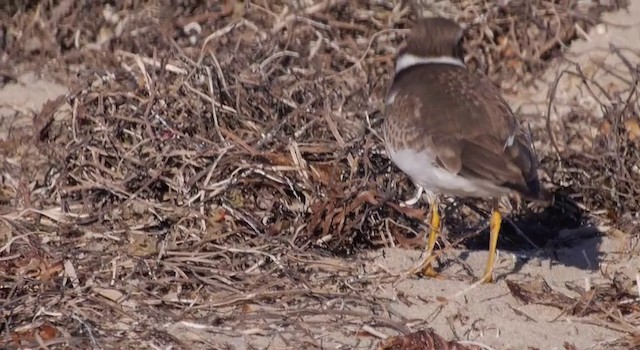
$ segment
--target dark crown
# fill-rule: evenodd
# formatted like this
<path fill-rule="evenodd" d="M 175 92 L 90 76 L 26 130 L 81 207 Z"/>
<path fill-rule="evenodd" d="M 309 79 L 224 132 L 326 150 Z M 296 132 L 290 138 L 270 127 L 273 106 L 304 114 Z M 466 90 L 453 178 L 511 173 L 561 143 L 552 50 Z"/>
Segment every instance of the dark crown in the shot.
<path fill-rule="evenodd" d="M 421 57 L 440 57 L 444 56 L 457 58 L 464 61 L 462 45 L 463 29 L 459 24 L 452 20 L 440 17 L 432 17 L 430 18 L 422 18 L 417 21 L 406 39 L 406 44 L 399 54 L 412 54 Z"/>

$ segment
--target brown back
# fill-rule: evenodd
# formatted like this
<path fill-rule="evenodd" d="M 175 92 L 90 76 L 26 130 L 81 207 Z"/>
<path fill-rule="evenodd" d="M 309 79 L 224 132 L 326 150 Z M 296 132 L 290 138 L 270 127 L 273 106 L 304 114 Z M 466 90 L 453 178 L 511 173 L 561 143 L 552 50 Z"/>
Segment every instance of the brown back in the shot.
<path fill-rule="evenodd" d="M 444 64 L 424 64 L 410 67 L 400 72 L 395 78 L 389 92 L 396 93 L 395 102 L 387 107 L 387 125 L 392 142 L 434 153 L 439 164 L 451 172 L 469 178 L 483 179 L 514 190 L 530 199 L 548 200 L 548 196 L 540 186 L 537 174 L 538 161 L 530 147 L 530 141 L 496 87 L 462 67 Z"/>

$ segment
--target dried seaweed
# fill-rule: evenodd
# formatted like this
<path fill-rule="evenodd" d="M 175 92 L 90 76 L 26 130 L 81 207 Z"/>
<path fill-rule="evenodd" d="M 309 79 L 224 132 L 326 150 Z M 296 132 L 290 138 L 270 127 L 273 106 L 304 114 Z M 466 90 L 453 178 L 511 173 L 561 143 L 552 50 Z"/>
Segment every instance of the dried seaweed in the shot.
<path fill-rule="evenodd" d="M 633 334 L 637 334 L 637 329 L 632 322 L 626 321 L 632 319 L 640 312 L 640 308 L 637 303 L 637 286 L 626 278 L 620 273 L 611 283 L 604 283 L 591 286 L 586 289 L 579 286 L 567 286 L 573 291 L 578 293 L 578 297 L 572 297 L 552 289 L 545 280 L 540 277 L 529 281 L 507 281 L 507 285 L 513 296 L 520 301 L 526 304 L 539 304 L 558 308 L 563 311 L 557 318 L 564 316 L 574 316 L 580 318 L 590 315 L 596 315 L 596 321 L 592 320 L 588 322 L 598 322 L 612 328 Z"/>
<path fill-rule="evenodd" d="M 217 347 L 197 336 L 199 331 L 234 337 L 255 333 L 276 337 L 293 348 L 325 346 L 311 329 L 356 334 L 365 324 L 397 333 L 410 333 L 409 320 L 385 308 L 383 300 L 368 290 L 387 275 L 364 275 L 349 254 L 406 240 L 406 227 L 418 229 L 425 210 L 398 207 L 396 198 L 411 192 L 407 178 L 390 166 L 376 132 L 381 121 L 381 101 L 401 32 L 415 15 L 410 6 L 380 2 L 325 0 L 316 2 L 240 1 L 114 1 L 112 6 L 90 6 L 88 2 L 52 1 L 0 13 L 3 50 L 2 65 L 28 68 L 40 65 L 47 74 L 73 84 L 74 90 L 64 99 L 53 101 L 34 118 L 34 129 L 17 131 L 2 146 L 0 193 L 2 340 L 7 347 L 93 347 L 186 346 L 174 333 L 191 334 L 202 347 Z M 506 5 L 480 1 L 458 1 L 448 9 L 454 17 L 471 25 L 466 42 L 469 63 L 506 87 L 532 78 L 576 36 L 575 27 L 585 29 L 597 22 L 599 12 L 611 8 L 600 4 L 581 10 L 574 1 L 510 1 Z M 582 194 L 589 209 L 608 208 L 612 224 L 637 225 L 629 213 L 638 208 L 637 174 L 631 171 L 638 150 L 627 125 L 639 115 L 626 106 L 638 100 L 623 101 L 608 113 L 611 127 L 592 148 L 562 155 L 562 167 L 548 149 L 543 165 L 555 183 L 571 182 L 566 191 Z M 585 169 L 596 170 L 612 185 L 608 188 L 596 187 L 594 178 L 582 175 Z M 604 293 L 598 297 L 618 308 L 624 300 Z M 638 325 L 637 310 L 626 310 L 627 322 Z M 611 162 L 593 163 L 593 155 L 605 154 Z M 10 77 L 13 70 L 3 67 L 0 72 Z"/>
<path fill-rule="evenodd" d="M 471 345 L 467 345 L 454 341 L 447 341 L 436 333 L 431 329 L 411 333 L 407 335 L 394 337 L 386 340 L 379 346 L 379 350 L 436 350 L 480 350 L 481 346 Z"/>

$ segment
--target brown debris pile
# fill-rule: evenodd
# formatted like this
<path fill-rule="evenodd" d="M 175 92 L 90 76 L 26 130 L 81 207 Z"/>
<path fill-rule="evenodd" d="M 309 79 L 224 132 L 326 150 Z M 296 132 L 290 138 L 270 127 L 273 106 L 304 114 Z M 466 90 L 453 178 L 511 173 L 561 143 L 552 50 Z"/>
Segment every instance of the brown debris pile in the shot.
<path fill-rule="evenodd" d="M 564 48 L 573 40 L 578 38 L 594 25 L 602 12 L 615 10 L 626 6 L 625 1 L 599 1 L 584 3 L 570 0 L 548 1 L 533 0 L 535 1 L 488 1 L 482 2 L 470 1 L 452 1 L 461 8 L 458 13 L 459 20 L 469 24 L 466 47 L 470 49 L 466 61 L 471 68 L 479 69 L 505 89 L 515 89 L 532 81 L 538 72 L 545 67 L 548 60 L 560 57 Z"/>
<path fill-rule="evenodd" d="M 607 96 L 610 100 L 617 101 L 610 106 L 603 105 L 605 119 L 596 119 L 586 115 L 572 115 L 567 118 L 569 123 L 582 126 L 577 128 L 566 128 L 565 149 L 557 153 L 552 151 L 545 159 L 543 163 L 554 183 L 566 193 L 570 193 L 573 198 L 591 210 L 600 212 L 601 223 L 612 224 L 622 231 L 637 234 L 640 228 L 640 163 L 640 95 L 637 90 L 640 74 L 636 67 L 628 65 L 627 68 L 631 77 L 631 90 L 619 96 Z M 584 125 L 596 131 L 595 137 L 584 132 Z"/>
<path fill-rule="evenodd" d="M 480 350 L 482 347 L 475 345 L 466 345 L 461 342 L 451 341 L 446 340 L 440 336 L 432 329 L 428 329 L 401 336 L 393 337 L 384 341 L 379 347 L 378 350 Z"/>
<path fill-rule="evenodd" d="M 194 328 L 240 337 L 243 329 L 267 335 L 283 329 L 283 340 L 324 347 L 309 330 L 309 324 L 354 335 L 364 322 L 408 334 L 407 320 L 380 306 L 380 299 L 362 292 L 382 276 L 365 276 L 352 264 L 330 257 L 331 252 L 345 254 L 390 243 L 419 221 L 398 216 L 397 195 L 407 196 L 411 190 L 405 177 L 389 168 L 376 131 L 380 123 L 381 100 L 401 35 L 395 28 L 406 28 L 412 15 L 411 7 L 382 2 L 335 0 L 311 1 L 175 1 L 171 2 L 122 0 L 111 6 L 64 0 L 9 6 L 1 13 L 0 74 L 11 74 L 11 65 L 31 66 L 47 62 L 45 71 L 75 87 L 66 99 L 51 102 L 34 120 L 34 130 L 15 131 L 13 139 L 3 143 L 0 199 L 4 316 L 18 336 L 10 345 L 59 344 L 107 346 L 113 339 L 134 344 L 146 341 L 156 344 L 185 344 L 160 324 L 181 324 L 181 318 L 201 320 Z M 468 32 L 469 61 L 498 81 L 508 74 L 524 79 L 535 72 L 575 35 L 576 24 L 586 30 L 606 7 L 600 5 L 581 11 L 574 2 L 512 1 L 505 6 L 479 1 L 453 2 L 461 20 L 471 21 L 484 13 L 485 21 Z M 422 218 L 423 211 L 405 209 L 404 214 Z M 19 144 L 34 141 L 28 150 Z M 508 65 L 494 63 L 508 57 Z M 41 157 L 21 158 L 24 153 Z M 46 303 L 48 314 L 39 310 Z"/>
<path fill-rule="evenodd" d="M 640 309 L 638 302 L 638 285 L 623 274 L 619 273 L 611 277 L 611 282 L 590 286 L 568 285 L 566 288 L 580 296 L 574 298 L 552 289 L 545 280 L 540 277 L 529 281 L 507 281 L 507 285 L 513 296 L 524 304 L 537 304 L 555 307 L 563 311 L 557 315 L 556 320 L 563 316 L 568 316 L 577 320 L 583 317 L 590 316 L 589 322 L 631 334 L 632 336 L 624 345 L 631 347 L 640 346 L 637 339 L 640 335 L 638 328 Z"/>

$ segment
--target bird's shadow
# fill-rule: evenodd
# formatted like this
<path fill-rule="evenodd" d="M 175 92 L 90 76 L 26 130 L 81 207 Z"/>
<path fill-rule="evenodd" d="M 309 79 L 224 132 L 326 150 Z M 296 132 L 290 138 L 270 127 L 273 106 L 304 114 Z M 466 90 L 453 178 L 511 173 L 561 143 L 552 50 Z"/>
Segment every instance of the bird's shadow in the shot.
<path fill-rule="evenodd" d="M 535 257 L 552 260 L 552 262 L 585 270 L 593 270 L 599 266 L 600 255 L 598 249 L 601 239 L 598 229 L 591 222 L 586 212 L 564 193 L 559 191 L 555 193 L 554 204 L 541 210 L 536 211 L 524 209 L 503 217 L 498 243 L 498 250 L 511 252 L 518 257 L 513 272 L 519 272 L 527 261 Z M 482 227 L 479 233 L 464 240 L 461 245 L 470 250 L 487 250 L 489 245 L 489 230 L 487 220 L 478 224 Z M 471 201 L 462 203 L 488 219 L 489 212 L 476 207 Z M 450 227 L 449 232 L 458 234 L 464 231 L 468 231 L 473 228 L 456 227 L 454 222 Z"/>

